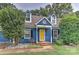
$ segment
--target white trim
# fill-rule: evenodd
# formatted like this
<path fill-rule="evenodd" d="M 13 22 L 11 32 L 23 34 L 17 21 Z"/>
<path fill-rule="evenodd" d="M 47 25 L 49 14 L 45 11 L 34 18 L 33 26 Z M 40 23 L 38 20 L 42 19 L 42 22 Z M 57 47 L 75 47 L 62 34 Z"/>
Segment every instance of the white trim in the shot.
<path fill-rule="evenodd" d="M 27 21 L 25 17 L 25 22 L 30 23 L 32 22 L 32 13 L 30 13 L 30 21 Z"/>
<path fill-rule="evenodd" d="M 54 28 L 53 33 L 53 39 L 55 39 L 59 38 L 58 37 L 58 30 L 57 29 L 55 30 Z M 54 31 L 57 31 L 57 37 L 55 38 L 54 35 L 55 34 Z"/>
<path fill-rule="evenodd" d="M 31 39 L 31 37 L 25 37 L 25 33 L 24 35 L 24 39 Z"/>
<path fill-rule="evenodd" d="M 49 27 L 53 27 L 51 26 L 45 25 L 47 26 L 43 25 L 38 25 L 36 26 L 41 28 L 44 27 L 44 28 L 47 27 L 48 28 Z"/>
<path fill-rule="evenodd" d="M 57 18 L 55 18 L 55 24 L 57 24 Z"/>
<path fill-rule="evenodd" d="M 25 31 L 27 31 L 25 28 L 24 31 L 24 39 L 31 39 L 31 29 L 28 28 L 30 32 L 30 37 L 26 37 L 25 35 L 26 35 Z"/>
<path fill-rule="evenodd" d="M 36 26 L 36 43 L 38 43 L 38 35 L 37 30 L 38 28 Z"/>
<path fill-rule="evenodd" d="M 57 23 L 57 18 L 54 14 L 55 18 L 53 18 L 53 15 L 51 15 L 51 23 L 54 21 L 52 20 L 56 21 L 51 25 L 56 25 Z"/>
<path fill-rule="evenodd" d="M 36 24 L 35 22 L 36 25 L 44 19 L 44 18 L 47 19 L 47 20 L 51 25 L 52 26 L 51 22 L 45 17 L 41 18 Z"/>

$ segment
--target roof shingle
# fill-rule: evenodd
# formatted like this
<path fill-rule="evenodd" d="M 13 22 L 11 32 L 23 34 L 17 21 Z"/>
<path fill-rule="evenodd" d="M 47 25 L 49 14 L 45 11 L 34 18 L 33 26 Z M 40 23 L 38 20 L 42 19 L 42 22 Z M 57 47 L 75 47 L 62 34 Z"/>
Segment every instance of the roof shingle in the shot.
<path fill-rule="evenodd" d="M 35 23 L 36 23 L 42 18 L 44 17 L 42 16 L 40 16 L 32 15 L 32 22 L 30 23 L 26 22 L 28 23 L 25 23 L 25 27 L 30 28 L 34 28 L 35 27 Z"/>

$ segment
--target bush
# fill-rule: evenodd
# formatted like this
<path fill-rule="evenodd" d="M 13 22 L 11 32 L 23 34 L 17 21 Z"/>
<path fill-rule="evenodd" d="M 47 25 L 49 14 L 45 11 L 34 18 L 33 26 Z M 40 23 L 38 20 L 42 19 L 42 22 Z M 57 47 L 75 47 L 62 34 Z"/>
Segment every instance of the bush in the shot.
<path fill-rule="evenodd" d="M 77 16 L 73 14 L 68 14 L 70 15 L 65 15 L 62 19 L 60 23 L 60 39 L 62 39 L 64 44 L 70 45 L 71 43 L 76 45 L 79 44 L 79 18 L 75 17 Z"/>
<path fill-rule="evenodd" d="M 60 39 L 59 39 L 55 41 L 55 44 L 59 45 L 63 45 L 63 41 Z"/>

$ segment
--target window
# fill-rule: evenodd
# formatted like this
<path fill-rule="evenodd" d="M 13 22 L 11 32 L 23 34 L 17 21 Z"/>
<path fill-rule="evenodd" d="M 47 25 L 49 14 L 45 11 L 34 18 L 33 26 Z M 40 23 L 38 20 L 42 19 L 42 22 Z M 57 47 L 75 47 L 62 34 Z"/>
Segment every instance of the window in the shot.
<path fill-rule="evenodd" d="M 25 29 L 24 31 L 25 35 L 24 33 L 24 39 L 31 39 L 31 29 Z"/>
<path fill-rule="evenodd" d="M 55 20 L 56 19 L 52 20 L 53 24 L 55 24 Z"/>
<path fill-rule="evenodd" d="M 43 24 L 46 24 L 46 22 L 47 21 L 43 20 Z"/>
<path fill-rule="evenodd" d="M 26 22 L 31 22 L 31 13 L 27 13 L 26 16 Z"/>
<path fill-rule="evenodd" d="M 56 39 L 58 38 L 58 30 L 53 30 L 53 38 Z"/>
<path fill-rule="evenodd" d="M 57 19 L 55 15 L 54 16 L 53 14 L 52 19 L 53 24 L 57 24 Z"/>

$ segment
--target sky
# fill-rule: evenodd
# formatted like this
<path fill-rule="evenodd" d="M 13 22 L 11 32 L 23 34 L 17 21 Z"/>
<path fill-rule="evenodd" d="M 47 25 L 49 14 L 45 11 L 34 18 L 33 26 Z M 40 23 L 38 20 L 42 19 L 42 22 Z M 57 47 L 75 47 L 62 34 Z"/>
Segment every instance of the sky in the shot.
<path fill-rule="evenodd" d="M 15 3 L 14 5 L 19 9 L 25 10 L 23 11 L 30 10 L 39 9 L 40 7 L 44 7 L 49 3 Z M 72 3 L 73 11 L 75 11 L 79 10 L 79 3 Z"/>

